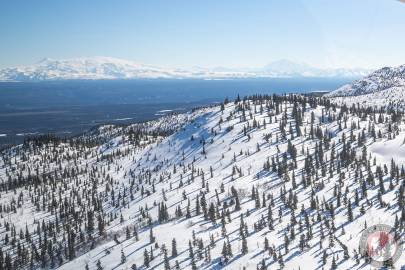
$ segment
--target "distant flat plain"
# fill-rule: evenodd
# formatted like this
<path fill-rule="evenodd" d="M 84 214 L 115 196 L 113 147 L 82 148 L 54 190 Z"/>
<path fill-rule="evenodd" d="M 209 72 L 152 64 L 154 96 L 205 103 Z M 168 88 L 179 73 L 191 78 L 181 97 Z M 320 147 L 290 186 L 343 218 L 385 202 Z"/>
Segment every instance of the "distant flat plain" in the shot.
<path fill-rule="evenodd" d="M 341 79 L 333 78 L 279 78 L 275 79 L 244 79 L 222 80 L 169 80 L 165 79 L 143 80 L 89 80 L 30 82 L 0 82 L 0 145 L 20 143 L 25 137 L 51 133 L 61 136 L 69 136 L 79 134 L 97 125 L 104 124 L 126 124 L 150 120 L 171 112 L 184 112 L 193 108 L 222 101 L 226 97 L 233 99 L 238 95 L 243 96 L 259 93 L 263 94 L 300 93 L 315 91 L 333 90 L 353 79 L 349 78 Z"/>

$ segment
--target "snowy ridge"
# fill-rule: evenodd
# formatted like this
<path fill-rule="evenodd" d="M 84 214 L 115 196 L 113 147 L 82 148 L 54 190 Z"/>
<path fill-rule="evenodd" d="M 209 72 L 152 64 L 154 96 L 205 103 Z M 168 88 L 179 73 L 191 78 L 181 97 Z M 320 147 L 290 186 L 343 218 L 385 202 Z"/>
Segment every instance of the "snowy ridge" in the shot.
<path fill-rule="evenodd" d="M 346 104 L 347 106 L 358 105 L 363 107 L 386 108 L 404 110 L 405 108 L 405 87 L 393 87 L 373 93 L 356 96 L 339 96 L 330 99 L 341 105 Z"/>
<path fill-rule="evenodd" d="M 324 96 L 329 97 L 356 96 L 376 93 L 387 90 L 391 88 L 400 89 L 405 89 L 405 64 L 397 67 L 385 67 L 376 71 L 365 77 L 361 79 L 357 80 L 350 84 L 345 85 L 338 89 Z"/>
<path fill-rule="evenodd" d="M 33 65 L 19 67 L 0 69 L 0 81 L 33 81 L 56 80 L 85 79 L 138 79 L 142 78 L 151 79 L 161 78 L 182 79 L 188 78 L 201 79 L 251 78 L 272 77 L 358 77 L 367 74 L 368 70 L 358 69 L 322 69 L 316 68 L 303 64 L 297 64 L 293 62 L 285 60 L 276 61 L 262 68 L 242 68 L 238 69 L 226 68 L 208 68 L 196 67 L 189 69 L 181 69 L 165 68 L 142 64 L 120 59 L 108 57 L 89 57 L 85 58 L 80 58 L 56 60 L 47 58 Z"/>

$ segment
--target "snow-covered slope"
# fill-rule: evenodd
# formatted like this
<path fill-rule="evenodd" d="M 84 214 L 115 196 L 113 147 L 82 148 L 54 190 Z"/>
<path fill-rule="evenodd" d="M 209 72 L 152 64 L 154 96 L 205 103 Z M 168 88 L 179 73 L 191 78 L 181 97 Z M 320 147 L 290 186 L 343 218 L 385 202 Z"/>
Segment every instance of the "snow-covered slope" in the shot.
<path fill-rule="evenodd" d="M 385 67 L 376 71 L 365 77 L 361 79 L 357 80 L 350 84 L 345 85 L 338 89 L 333 91 L 326 95 L 327 97 L 348 96 L 356 96 L 376 93 L 394 88 L 401 88 L 405 89 L 405 64 L 397 67 Z"/>
<path fill-rule="evenodd" d="M 263 68 L 256 69 L 248 68 L 235 69 L 229 68 L 208 68 L 196 67 L 189 69 L 177 69 L 165 68 L 135 63 L 131 61 L 124 60 L 108 57 L 90 57 L 86 58 L 66 59 L 65 60 L 45 59 L 33 65 L 11 68 L 0 69 L 0 81 L 31 81 L 54 80 L 85 79 L 125 79 L 148 78 L 195 78 L 210 79 L 233 78 L 277 77 L 295 77 L 299 76 L 308 77 L 358 77 L 365 74 L 367 70 L 361 70 L 331 69 L 325 70 L 314 68 L 304 64 L 297 64 L 290 61 L 283 60 L 272 63 Z"/>
<path fill-rule="evenodd" d="M 405 109 L 405 64 L 397 67 L 385 67 L 374 72 L 369 75 L 350 84 L 345 85 L 340 88 L 325 95 L 325 97 L 331 98 L 336 102 L 342 104 L 344 103 L 350 106 L 352 104 L 360 104 L 364 106 L 389 107 Z"/>
<path fill-rule="evenodd" d="M 124 127 L 103 126 L 77 139 L 61 140 L 44 137 L 2 152 L 0 160 L 0 239 L 5 263 L 13 269 L 164 269 L 333 269 L 370 269 L 367 261 L 358 252 L 361 233 L 373 224 L 384 223 L 394 226 L 400 237 L 404 236 L 405 214 L 404 178 L 405 174 L 401 144 L 405 135 L 405 126 L 398 115 L 391 112 L 350 111 L 342 107 L 330 105 L 325 99 L 290 95 L 281 97 L 258 96 L 197 110 L 186 114 L 168 115 L 158 120 Z M 395 262 L 398 268 L 405 265 L 405 256 Z M 385 146 L 396 152 L 384 151 Z"/>

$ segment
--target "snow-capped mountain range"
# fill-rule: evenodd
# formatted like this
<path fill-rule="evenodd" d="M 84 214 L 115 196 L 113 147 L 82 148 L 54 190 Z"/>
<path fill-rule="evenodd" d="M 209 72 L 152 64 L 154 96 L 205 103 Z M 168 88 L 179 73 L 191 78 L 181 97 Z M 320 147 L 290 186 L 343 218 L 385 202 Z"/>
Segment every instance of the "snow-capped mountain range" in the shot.
<path fill-rule="evenodd" d="M 316 68 L 306 64 L 301 64 L 285 60 L 280 60 L 269 64 L 261 68 L 226 68 L 222 67 L 214 68 L 195 67 L 188 69 L 170 68 L 166 68 L 138 63 L 126 60 L 108 57 L 87 57 L 83 58 L 64 59 L 60 60 L 46 58 L 33 65 L 24 66 L 0 69 L 0 81 L 34 81 L 57 80 L 84 79 L 132 79 L 147 78 L 151 79 L 160 78 L 185 79 L 185 78 L 206 79 L 250 78 L 271 77 L 360 77 L 369 73 L 369 70 L 363 69 L 324 69 Z"/>
<path fill-rule="evenodd" d="M 369 105 L 389 106 L 393 105 L 396 107 L 404 107 L 405 103 L 405 64 L 397 67 L 385 67 L 380 69 L 361 79 L 355 81 L 325 95 L 326 97 L 333 98 L 337 101 L 348 103 L 359 103 Z"/>

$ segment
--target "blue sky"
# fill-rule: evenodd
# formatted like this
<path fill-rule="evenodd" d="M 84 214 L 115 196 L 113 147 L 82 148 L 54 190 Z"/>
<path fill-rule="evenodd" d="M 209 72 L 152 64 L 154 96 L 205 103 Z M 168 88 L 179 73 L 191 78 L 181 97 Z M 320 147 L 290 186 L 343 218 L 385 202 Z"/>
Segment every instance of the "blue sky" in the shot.
<path fill-rule="evenodd" d="M 279 59 L 287 59 L 299 62 L 304 62 L 321 67 L 360 67 L 373 68 L 389 65 L 405 64 L 405 4 L 395 0 L 295 0 L 226 0 L 222 1 L 214 0 L 195 1 L 185 0 L 138 0 L 103 1 L 99 0 L 82 0 L 56 1 L 52 0 L 30 1 L 0 1 L 0 67 L 4 67 L 35 63 L 44 57 L 57 58 L 66 58 L 86 56 L 111 56 L 154 65 L 180 67 L 202 66 L 257 67 Z"/>

